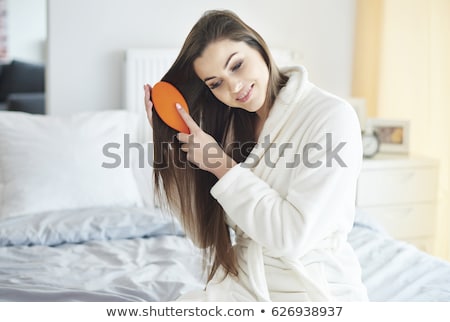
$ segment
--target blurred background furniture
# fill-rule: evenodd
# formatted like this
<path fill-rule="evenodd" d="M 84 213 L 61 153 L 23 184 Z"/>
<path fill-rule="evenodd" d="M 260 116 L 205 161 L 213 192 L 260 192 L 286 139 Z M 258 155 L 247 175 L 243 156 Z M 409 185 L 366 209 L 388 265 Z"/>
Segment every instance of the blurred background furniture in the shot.
<path fill-rule="evenodd" d="M 45 114 L 45 66 L 42 64 L 32 63 L 16 60 L 9 62 L 0 64 L 0 110 L 18 111 L 36 114 Z"/>
<path fill-rule="evenodd" d="M 378 154 L 375 158 L 364 160 L 361 174 L 359 178 L 356 203 L 358 207 L 381 223 L 387 232 L 395 238 L 411 243 L 423 251 L 434 254 L 434 245 L 436 236 L 437 208 L 437 201 L 438 193 L 437 189 L 439 168 L 436 160 L 427 157 L 396 154 Z"/>

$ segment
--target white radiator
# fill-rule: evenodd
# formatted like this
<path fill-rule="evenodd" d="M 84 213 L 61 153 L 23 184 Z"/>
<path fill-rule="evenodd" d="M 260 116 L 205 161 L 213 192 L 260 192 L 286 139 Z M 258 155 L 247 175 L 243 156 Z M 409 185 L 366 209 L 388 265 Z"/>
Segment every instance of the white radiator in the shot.
<path fill-rule="evenodd" d="M 152 139 L 152 133 L 145 114 L 143 84 L 148 83 L 152 86 L 161 79 L 173 63 L 178 55 L 179 49 L 127 49 L 125 56 L 125 64 L 124 103 L 125 109 L 142 114 L 142 119 L 138 133 L 139 139 L 146 142 Z M 271 49 L 272 55 L 279 66 L 298 64 L 303 60 L 301 55 L 295 51 L 283 49 Z"/>

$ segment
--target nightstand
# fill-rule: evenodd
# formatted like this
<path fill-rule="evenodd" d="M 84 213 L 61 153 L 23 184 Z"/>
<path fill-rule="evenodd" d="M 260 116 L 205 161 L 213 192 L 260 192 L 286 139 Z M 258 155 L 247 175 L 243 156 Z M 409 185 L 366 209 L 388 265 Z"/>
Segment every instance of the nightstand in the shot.
<path fill-rule="evenodd" d="M 388 154 L 380 154 L 371 159 L 364 159 L 360 176 L 358 180 L 356 206 L 375 218 L 386 230 L 391 236 L 408 242 L 429 253 L 433 253 L 433 247 L 435 235 L 435 230 L 437 203 L 438 161 L 426 157 Z"/>

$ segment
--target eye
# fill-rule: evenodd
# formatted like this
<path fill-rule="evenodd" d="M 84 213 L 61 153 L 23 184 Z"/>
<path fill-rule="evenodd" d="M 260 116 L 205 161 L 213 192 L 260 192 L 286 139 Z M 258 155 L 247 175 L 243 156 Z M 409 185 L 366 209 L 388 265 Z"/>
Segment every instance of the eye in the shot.
<path fill-rule="evenodd" d="M 209 86 L 211 90 L 218 88 L 221 84 L 223 82 L 219 81 L 216 81 L 218 82 L 215 82 L 209 85 Z"/>
<path fill-rule="evenodd" d="M 240 68 L 242 66 L 243 62 L 241 61 L 237 63 L 232 67 L 231 71 L 232 70 L 234 72 Z"/>

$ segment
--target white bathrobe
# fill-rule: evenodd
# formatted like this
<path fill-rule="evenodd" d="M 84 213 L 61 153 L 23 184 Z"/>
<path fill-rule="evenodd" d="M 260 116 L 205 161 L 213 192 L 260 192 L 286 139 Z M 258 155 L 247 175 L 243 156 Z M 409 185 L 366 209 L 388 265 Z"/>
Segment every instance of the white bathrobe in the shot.
<path fill-rule="evenodd" d="M 354 301 L 368 300 L 366 290 L 361 281 L 361 272 L 359 262 L 347 240 L 347 236 L 354 222 L 356 184 L 362 161 L 360 126 L 355 112 L 351 106 L 343 100 L 320 89 L 308 81 L 306 70 L 302 67 L 292 67 L 281 70 L 289 76 L 289 82 L 280 92 L 264 125 L 257 144 L 244 163 L 235 166 L 212 187 L 211 193 L 227 212 L 229 226 L 235 231 L 236 239 L 235 249 L 238 257 L 239 273 L 237 277 L 229 275 L 225 277 L 220 269 L 204 289 L 186 294 L 178 300 L 193 301 Z"/>

